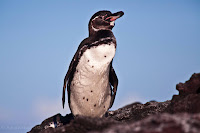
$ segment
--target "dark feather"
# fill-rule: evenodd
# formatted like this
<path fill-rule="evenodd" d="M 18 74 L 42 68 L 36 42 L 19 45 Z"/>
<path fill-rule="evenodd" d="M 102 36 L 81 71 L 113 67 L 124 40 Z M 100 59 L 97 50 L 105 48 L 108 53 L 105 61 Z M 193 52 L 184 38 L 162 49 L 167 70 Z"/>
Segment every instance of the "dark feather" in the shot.
<path fill-rule="evenodd" d="M 110 108 L 111 108 L 114 102 L 117 90 L 118 83 L 118 79 L 114 69 L 112 66 L 112 62 L 111 61 L 109 76 L 109 81 L 113 88 L 111 90 L 111 101 Z"/>
<path fill-rule="evenodd" d="M 82 41 L 77 50 L 71 62 L 66 75 L 64 79 L 63 92 L 62 99 L 63 109 L 64 107 L 65 102 L 65 98 L 66 84 L 67 84 L 68 99 L 69 107 L 70 105 L 70 89 L 71 81 L 73 80 L 74 74 L 76 70 L 76 68 L 80 59 L 82 55 L 86 50 L 92 48 L 90 47 L 94 47 L 111 42 L 113 42 L 115 45 L 116 48 L 116 40 L 112 32 L 113 31 L 107 30 L 103 31 L 99 31 L 96 35 L 97 36 L 89 37 L 87 38 Z M 110 78 L 110 82 L 113 87 L 113 95 L 115 98 L 117 86 L 116 83 L 115 84 L 117 78 L 113 68 L 111 67 L 112 72 L 110 72 L 110 76 L 113 75 L 115 76 L 115 78 Z M 106 40 L 98 41 L 102 38 L 107 38 L 105 37 L 111 37 L 108 39 L 104 39 Z M 97 43 L 93 43 L 96 42 L 97 40 Z M 113 100 L 114 102 L 114 99 Z"/>

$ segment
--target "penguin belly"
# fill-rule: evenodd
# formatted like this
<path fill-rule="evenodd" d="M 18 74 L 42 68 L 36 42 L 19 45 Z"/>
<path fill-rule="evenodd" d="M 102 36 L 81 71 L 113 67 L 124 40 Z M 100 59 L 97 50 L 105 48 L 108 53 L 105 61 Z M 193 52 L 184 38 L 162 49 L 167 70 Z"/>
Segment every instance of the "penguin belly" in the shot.
<path fill-rule="evenodd" d="M 94 117 L 102 117 L 106 112 L 109 109 L 111 100 L 111 87 L 109 82 L 109 78 L 110 64 L 115 55 L 116 48 L 115 47 L 114 43 L 109 43 L 111 44 L 102 44 L 98 46 L 94 46 L 89 49 L 86 50 L 82 55 L 77 66 L 73 79 L 70 85 L 70 108 L 73 114 L 76 115 L 80 115 Z"/>

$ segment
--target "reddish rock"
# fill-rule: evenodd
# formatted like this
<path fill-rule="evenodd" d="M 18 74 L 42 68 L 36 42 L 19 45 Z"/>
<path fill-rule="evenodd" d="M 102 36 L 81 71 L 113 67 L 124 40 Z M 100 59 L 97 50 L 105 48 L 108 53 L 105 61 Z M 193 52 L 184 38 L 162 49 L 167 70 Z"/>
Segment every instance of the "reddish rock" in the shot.
<path fill-rule="evenodd" d="M 179 95 L 174 95 L 171 101 L 171 103 L 168 108 L 168 112 L 173 113 L 185 112 L 192 113 L 200 113 L 200 73 L 196 74 L 193 74 L 191 78 L 187 81 L 185 83 L 181 83 L 177 84 L 176 88 L 179 92 Z"/>
<path fill-rule="evenodd" d="M 176 89 L 179 91 L 179 95 L 182 96 L 188 95 L 191 94 L 200 94 L 200 73 L 194 73 L 190 79 L 184 83 L 180 83 L 176 85 Z"/>
<path fill-rule="evenodd" d="M 200 129 L 200 114 L 190 114 L 186 113 L 174 114 L 162 113 L 164 114 L 153 115 L 141 121 L 129 123 L 119 124 L 114 125 L 109 128 L 99 132 L 100 131 L 94 131 L 89 133 L 199 133 Z"/>

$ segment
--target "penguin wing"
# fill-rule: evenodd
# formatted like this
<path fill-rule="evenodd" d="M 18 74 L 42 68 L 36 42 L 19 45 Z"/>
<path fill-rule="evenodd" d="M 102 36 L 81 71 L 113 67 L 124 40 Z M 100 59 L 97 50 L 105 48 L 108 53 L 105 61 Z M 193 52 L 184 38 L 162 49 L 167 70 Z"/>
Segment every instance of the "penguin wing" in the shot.
<path fill-rule="evenodd" d="M 78 49 L 72 60 L 69 67 L 64 79 L 63 89 L 62 98 L 62 104 L 64 109 L 65 99 L 65 95 L 66 87 L 66 83 L 70 80 L 68 79 L 72 76 L 70 76 L 72 73 L 73 67 L 75 63 L 76 59 L 78 55 Z M 68 84 L 67 86 L 67 91 L 69 95 L 69 93 L 70 89 Z"/>
<path fill-rule="evenodd" d="M 109 76 L 109 81 L 113 88 L 111 90 L 111 99 L 110 108 L 111 108 L 114 102 L 117 90 L 118 83 L 118 79 L 114 69 L 112 65 L 112 63 L 111 61 Z"/>
<path fill-rule="evenodd" d="M 87 44 L 88 40 L 88 38 L 87 38 L 83 40 L 79 46 L 73 58 L 74 59 L 72 59 L 67 72 L 64 79 L 63 89 L 62 100 L 62 104 L 64 109 L 65 100 L 65 96 L 66 86 L 67 83 L 68 100 L 69 103 L 70 95 L 70 84 L 74 74 L 74 72 L 76 69 L 77 63 L 78 65 L 78 61 L 80 58 L 81 54 L 80 54 L 83 47 Z"/>

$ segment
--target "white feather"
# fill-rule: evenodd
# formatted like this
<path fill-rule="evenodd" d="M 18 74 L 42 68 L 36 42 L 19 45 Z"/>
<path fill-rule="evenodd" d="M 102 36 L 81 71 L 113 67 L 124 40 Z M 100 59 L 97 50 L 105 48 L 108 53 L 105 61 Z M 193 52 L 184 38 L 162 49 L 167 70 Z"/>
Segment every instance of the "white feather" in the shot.
<path fill-rule="evenodd" d="M 110 105 L 111 95 L 111 90 L 109 82 L 109 78 L 110 64 L 115 54 L 115 47 L 114 43 L 109 44 L 111 45 L 105 44 L 103 44 L 99 46 L 90 48 L 85 51 L 80 59 L 76 69 L 77 70 L 74 75 L 73 81 L 71 83 L 71 97 L 70 95 L 71 108 L 74 115 L 78 115 L 76 114 L 82 115 L 98 117 L 102 117 L 108 109 Z"/>

